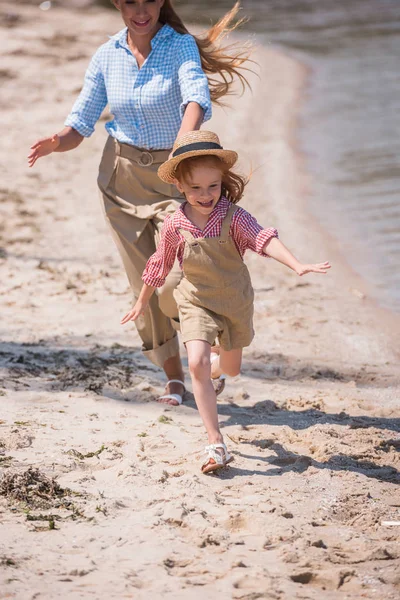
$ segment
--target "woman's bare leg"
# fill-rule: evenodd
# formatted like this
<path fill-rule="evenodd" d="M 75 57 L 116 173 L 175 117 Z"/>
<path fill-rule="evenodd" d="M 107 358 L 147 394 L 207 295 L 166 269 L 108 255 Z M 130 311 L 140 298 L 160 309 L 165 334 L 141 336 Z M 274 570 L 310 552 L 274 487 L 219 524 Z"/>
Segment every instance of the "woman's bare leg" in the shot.
<path fill-rule="evenodd" d="M 184 374 L 181 359 L 179 354 L 176 355 L 166 360 L 163 367 L 168 380 L 176 379 L 184 382 Z M 183 384 L 175 383 L 171 383 L 166 386 L 165 394 L 178 394 L 182 396 L 184 392 L 184 388 Z M 177 404 L 175 400 L 166 398 L 166 399 L 159 398 L 158 402 L 173 405 Z"/>

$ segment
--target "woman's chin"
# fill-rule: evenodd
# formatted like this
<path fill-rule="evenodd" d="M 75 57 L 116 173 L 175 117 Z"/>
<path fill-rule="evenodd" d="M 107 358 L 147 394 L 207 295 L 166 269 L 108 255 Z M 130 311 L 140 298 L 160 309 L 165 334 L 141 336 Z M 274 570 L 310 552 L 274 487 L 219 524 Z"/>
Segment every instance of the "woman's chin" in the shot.
<path fill-rule="evenodd" d="M 153 32 L 153 31 L 156 27 L 157 24 L 152 23 L 151 19 L 148 22 L 142 25 L 135 22 L 130 21 L 130 30 L 136 35 L 147 35 Z"/>

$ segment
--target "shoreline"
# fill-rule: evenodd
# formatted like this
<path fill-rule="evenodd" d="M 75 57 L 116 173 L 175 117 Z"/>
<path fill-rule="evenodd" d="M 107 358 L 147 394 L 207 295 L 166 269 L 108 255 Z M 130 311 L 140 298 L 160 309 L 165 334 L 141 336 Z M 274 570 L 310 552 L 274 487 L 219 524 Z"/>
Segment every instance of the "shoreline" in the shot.
<path fill-rule="evenodd" d="M 313 213 L 310 198 L 313 186 L 313 178 L 307 169 L 307 163 L 300 139 L 300 128 L 305 128 L 307 123 L 303 121 L 303 113 L 302 106 L 305 101 L 310 79 L 313 75 L 311 66 L 293 57 L 284 47 L 278 46 L 274 50 L 297 63 L 302 72 L 302 79 L 298 87 L 298 95 L 294 100 L 290 118 L 291 122 L 286 133 L 286 138 L 292 153 L 294 177 L 298 182 L 299 192 L 296 196 L 296 201 L 291 208 L 295 216 L 291 215 L 292 220 L 298 217 L 301 223 L 307 221 L 317 238 L 319 246 L 326 248 L 326 256 L 333 263 L 334 275 L 338 279 L 340 287 L 355 298 L 356 308 L 365 311 L 367 318 L 376 319 L 385 329 L 385 334 L 390 341 L 391 349 L 400 358 L 400 348 L 398 344 L 400 333 L 400 314 L 388 308 L 381 306 L 377 298 L 372 295 L 371 286 L 363 276 L 353 268 L 340 249 L 340 241 L 321 222 Z M 325 256 L 321 256 L 321 260 L 325 260 Z M 280 210 L 275 206 L 276 213 Z"/>
<path fill-rule="evenodd" d="M 304 83 L 299 95 L 297 108 L 294 112 L 294 124 L 290 141 L 298 167 L 299 177 L 304 180 L 305 193 L 299 195 L 302 211 L 306 213 L 312 222 L 313 229 L 319 236 L 323 238 L 329 254 L 335 262 L 340 265 L 343 282 L 353 294 L 361 300 L 368 310 L 375 314 L 377 319 L 385 324 L 385 332 L 400 356 L 400 349 L 398 342 L 400 331 L 400 314 L 394 310 L 381 305 L 377 296 L 373 294 L 373 285 L 360 273 L 354 269 L 340 248 L 340 241 L 334 234 L 329 231 L 312 211 L 310 196 L 312 194 L 313 176 L 308 172 L 306 164 L 305 151 L 302 146 L 300 138 L 300 129 L 305 130 L 307 124 L 304 120 L 302 106 L 306 99 L 307 90 L 310 86 L 310 80 L 313 76 L 313 68 L 305 63 L 298 61 L 305 70 Z M 276 46 L 278 51 L 297 61 L 283 46 Z"/>
<path fill-rule="evenodd" d="M 364 299 L 370 308 L 384 317 L 385 321 L 392 319 L 397 322 L 397 330 L 400 334 L 400 312 L 383 304 L 384 298 L 380 299 L 375 285 L 354 268 L 344 254 L 340 247 L 340 241 L 322 222 L 312 211 L 312 201 L 310 197 L 306 203 L 305 208 L 310 217 L 315 221 L 316 227 L 320 229 L 327 238 L 327 245 L 338 258 L 349 282 L 355 280 L 355 292 L 360 292 L 359 297 Z M 305 111 L 300 108 L 298 120 L 302 122 L 298 124 L 297 131 L 297 135 L 294 141 L 294 147 L 297 151 L 300 162 L 300 172 L 307 173 L 307 166 L 306 151 L 300 138 L 306 134 L 307 120 L 304 115 Z M 307 70 L 307 75 L 304 87 L 302 104 L 308 92 L 312 87 L 312 82 L 314 67 L 309 63 L 304 62 L 293 55 L 294 60 L 298 60 Z M 276 48 L 291 57 L 290 52 L 283 46 L 278 45 Z M 313 176 L 308 174 L 310 190 L 308 195 L 311 196 Z M 392 332 L 388 331 L 388 335 L 392 336 Z M 389 295 L 386 300 L 389 302 Z"/>
<path fill-rule="evenodd" d="M 137 333 L 118 324 L 131 299 L 124 272 L 99 206 L 95 174 L 106 137 L 102 120 L 94 135 L 73 152 L 46 157 L 31 170 L 24 168 L 28 143 L 59 128 L 79 89 L 89 58 L 110 28 L 118 30 L 119 14 L 91 9 L 90 18 L 56 7 L 37 18 L 37 7 L 2 5 L 21 18 L 3 29 L 8 72 L 3 74 L 6 117 L 14 127 L 7 149 L 0 149 L 2 207 L 0 300 L 3 322 L 0 349 L 0 591 L 0 598 L 107 598 L 111 600 L 153 598 L 243 600 L 258 597 L 270 600 L 341 599 L 393 600 L 398 596 L 400 554 L 395 532 L 381 523 L 400 519 L 396 495 L 400 481 L 397 354 L 388 337 L 371 327 L 372 309 L 348 290 L 346 266 L 337 259 L 331 276 L 301 279 L 275 262 L 252 254 L 247 256 L 255 290 L 255 342 L 245 350 L 242 375 L 230 380 L 218 402 L 221 427 L 235 462 L 217 476 L 200 475 L 205 436 L 190 387 L 182 407 L 173 408 L 154 402 L 164 383 L 161 372 L 142 357 Z M 224 146 L 239 150 L 244 171 L 252 160 L 256 169 L 242 204 L 266 226 L 277 225 L 282 240 L 303 260 L 315 259 L 329 248 L 329 240 L 306 210 L 308 181 L 298 148 L 296 135 L 305 73 L 295 60 L 276 50 L 258 48 L 261 78 L 254 78 L 254 94 L 232 99 L 231 109 L 217 110 L 209 127 L 216 130 Z M 40 483 L 45 494 L 34 493 Z"/>

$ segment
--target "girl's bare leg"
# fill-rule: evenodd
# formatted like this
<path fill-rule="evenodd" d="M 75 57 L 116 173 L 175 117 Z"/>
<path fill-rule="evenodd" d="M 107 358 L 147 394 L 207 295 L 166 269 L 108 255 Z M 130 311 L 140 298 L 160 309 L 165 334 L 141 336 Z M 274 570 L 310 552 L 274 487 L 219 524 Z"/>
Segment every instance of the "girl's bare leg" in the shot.
<path fill-rule="evenodd" d="M 239 374 L 240 372 L 242 361 L 242 349 L 236 349 L 229 351 L 224 350 L 223 348 L 219 348 L 219 355 L 218 359 L 214 360 L 212 364 L 211 373 L 212 378 L 215 379 L 224 374 L 233 377 Z"/>
<path fill-rule="evenodd" d="M 219 428 L 216 395 L 211 380 L 211 370 L 210 355 L 211 347 L 209 343 L 201 340 L 193 340 L 186 343 L 186 347 L 188 355 L 189 370 L 191 375 L 193 391 L 198 409 L 208 435 L 208 440 L 210 444 L 223 443 L 223 438 Z"/>

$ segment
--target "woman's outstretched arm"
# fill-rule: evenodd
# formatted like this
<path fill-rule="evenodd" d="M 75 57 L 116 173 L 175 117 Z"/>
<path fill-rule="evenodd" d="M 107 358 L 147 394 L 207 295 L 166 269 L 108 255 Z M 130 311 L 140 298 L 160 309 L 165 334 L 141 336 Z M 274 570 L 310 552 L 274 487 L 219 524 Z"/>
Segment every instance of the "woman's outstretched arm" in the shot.
<path fill-rule="evenodd" d="M 190 131 L 198 130 L 204 121 L 210 119 L 212 113 L 209 86 L 208 80 L 202 68 L 200 54 L 195 39 L 189 35 L 185 35 L 180 38 L 179 46 L 177 50 L 176 56 L 178 77 L 182 101 L 180 106 L 180 110 L 182 119 L 181 126 L 177 136 L 178 137 Z"/>
<path fill-rule="evenodd" d="M 76 148 L 83 141 L 84 137 L 71 127 L 65 127 L 61 132 L 51 137 L 42 138 L 31 146 L 31 152 L 28 157 L 28 161 L 29 167 L 32 167 L 38 159 L 54 152 L 65 152 Z"/>
<path fill-rule="evenodd" d="M 107 94 L 104 81 L 100 57 L 102 46 L 95 54 L 92 59 L 86 72 L 85 77 L 84 85 L 79 96 L 66 120 L 64 129 L 51 137 L 43 138 L 39 139 L 31 148 L 31 152 L 28 157 L 29 166 L 32 167 L 38 159 L 54 152 L 64 152 L 72 150 L 79 146 L 85 137 L 89 137 L 94 131 L 94 127 L 107 103 Z"/>
<path fill-rule="evenodd" d="M 177 137 L 178 138 L 188 132 L 193 131 L 200 129 L 202 123 L 204 118 L 204 112 L 201 106 L 196 102 L 190 102 L 186 107 L 185 111 Z"/>

